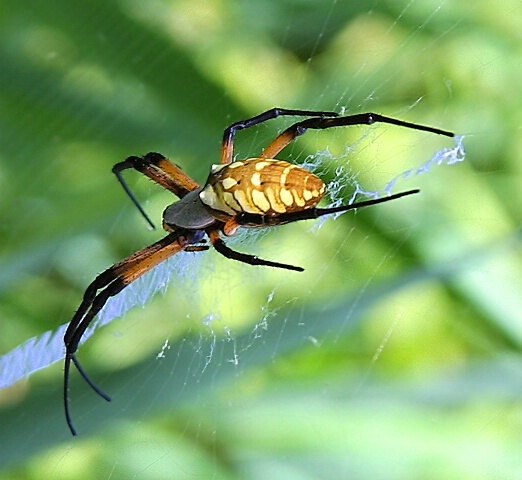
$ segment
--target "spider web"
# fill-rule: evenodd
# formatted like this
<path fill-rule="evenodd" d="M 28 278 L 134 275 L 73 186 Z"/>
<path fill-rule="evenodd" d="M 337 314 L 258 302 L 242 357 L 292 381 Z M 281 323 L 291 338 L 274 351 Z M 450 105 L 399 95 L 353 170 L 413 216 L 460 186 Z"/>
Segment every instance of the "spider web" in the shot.
<path fill-rule="evenodd" d="M 80 345 L 86 342 L 97 329 L 124 315 L 127 311 L 136 306 L 144 306 L 154 294 L 160 291 L 165 292 L 175 275 L 177 282 L 182 282 L 185 286 L 195 273 L 197 262 L 194 258 L 194 254 L 184 252 L 179 255 L 166 261 L 161 265 L 128 286 L 122 294 L 109 299 L 100 313 L 83 335 Z M 54 331 L 48 331 L 37 337 L 32 338 L 0 358 L 0 388 L 8 387 L 26 376 L 64 358 L 63 338 L 68 325 L 67 322 Z M 432 166 L 444 164 L 451 165 L 465 159 L 461 136 L 456 136 L 456 146 L 439 150 L 428 160 L 415 168 L 411 168 L 397 175 L 380 189 L 391 196 L 393 187 L 399 180 L 429 172 Z M 330 198 L 329 207 L 342 205 L 346 198 L 343 194 L 348 187 L 353 193 L 348 203 L 352 203 L 361 196 L 368 198 L 377 198 L 381 196 L 378 191 L 365 190 L 350 173 L 340 167 L 335 170 L 335 178 L 329 183 L 326 195 Z M 324 159 L 333 155 L 325 151 L 319 154 L 308 157 L 301 166 L 317 173 L 324 172 Z M 246 243 L 246 234 L 241 234 L 239 239 L 228 243 L 239 245 Z M 254 332 L 258 332 L 266 323 L 268 314 L 254 328 Z M 212 321 L 210 316 L 203 321 L 211 328 Z M 164 356 L 165 345 L 158 355 Z M 327 219 L 322 217 L 317 224 L 323 223 Z M 208 353 L 209 362 L 213 353 Z M 257 238 L 260 235 L 249 235 Z M 269 298 L 275 293 L 271 292 Z"/>
<path fill-rule="evenodd" d="M 491 131 L 490 123 L 469 127 L 458 94 L 462 71 L 448 68 L 459 61 L 455 39 L 471 21 L 454 2 L 373 2 L 356 6 L 334 0 L 313 7 L 305 1 L 236 2 L 229 6 L 204 2 L 121 2 L 119 7 L 98 4 L 83 16 L 61 4 L 29 22 L 34 39 L 15 33 L 27 22 L 20 12 L 3 31 L 28 57 L 29 68 L 2 52 L 22 79 L 33 69 L 44 73 L 40 85 L 19 83 L 32 94 L 17 106 L 21 124 L 49 109 L 41 137 L 36 129 L 29 146 L 19 125 L 15 158 L 40 158 L 38 168 L 19 162 L 16 176 L 0 162 L 0 187 L 18 177 L 35 199 L 17 204 L 18 218 L 6 222 L 6 251 L 29 233 L 21 228 L 44 217 L 61 234 L 53 245 L 51 232 L 35 229 L 46 248 L 3 265 L 0 285 L 12 285 L 20 271 L 37 272 L 70 293 L 72 306 L 79 304 L 82 291 L 96 273 L 159 237 L 147 231 L 110 176 L 109 168 L 127 155 L 156 150 L 168 155 L 201 183 L 216 159 L 223 126 L 275 106 L 338 111 L 345 114 L 372 111 L 409 121 L 457 131 L 455 140 L 387 125 L 309 132 L 286 149 L 282 157 L 312 170 L 328 183 L 326 203 L 334 206 L 420 187 L 420 194 L 367 209 L 278 228 L 244 231 L 226 242 L 236 250 L 306 267 L 303 274 L 245 265 L 222 258 L 213 251 L 180 254 L 160 265 L 109 301 L 83 337 L 78 356 L 97 385 L 114 399 L 109 405 L 94 395 L 73 370 L 70 394 L 72 415 L 81 440 L 70 444 L 61 406 L 62 367 L 46 368 L 64 358 L 63 335 L 73 311 L 63 306 L 52 311 L 61 321 L 53 328 L 30 329 L 0 357 L 0 386 L 16 407 L 2 411 L 3 441 L 0 456 L 5 466 L 45 450 L 48 461 L 36 460 L 40 471 L 101 478 L 195 478 L 377 478 L 460 477 L 472 467 L 453 465 L 454 452 L 481 435 L 443 412 L 446 406 L 471 404 L 478 391 L 514 403 L 520 396 L 519 364 L 500 348 L 494 362 L 468 362 L 469 349 L 490 349 L 491 342 L 522 345 L 520 287 L 513 253 L 520 249 L 520 231 L 491 227 L 500 233 L 471 241 L 479 229 L 454 220 L 472 199 L 492 191 L 482 183 L 475 191 L 469 185 L 479 177 L 464 160 L 464 148 Z M 238 134 L 236 156 L 251 157 L 293 120 L 282 118 Z M 86 193 L 82 201 L 107 219 L 99 223 L 69 207 L 66 196 L 55 198 L 52 209 L 34 193 L 42 184 L 49 195 L 74 179 L 79 169 L 83 179 L 67 189 Z M 65 41 L 69 26 L 97 47 L 65 68 L 64 90 L 52 90 L 61 63 L 75 52 Z M 160 212 L 172 199 L 139 179 L 133 184 L 148 213 Z M 511 420 L 495 402 L 491 412 L 465 411 L 490 440 L 488 424 Z M 509 463 L 497 452 L 475 460 L 483 473 Z M 477 51 L 482 64 L 470 77 L 492 72 L 496 56 Z M 107 244 L 113 237 L 117 246 L 98 255 L 93 243 Z M 445 459 L 442 470 L 429 468 L 436 453 Z M 479 214 L 487 216 L 495 197 L 490 193 Z M 447 370 L 434 380 L 430 374 L 436 362 Z M 53 217 L 67 217 L 68 227 L 59 231 Z M 468 298 L 452 310 L 448 296 Z M 103 452 L 83 441 L 94 435 Z M 68 241 L 90 233 L 95 242 Z M 71 92 L 80 87 L 89 93 L 79 99 Z M 456 322 L 450 328 L 438 318 L 445 315 Z M 474 313 L 469 331 L 462 319 Z M 429 324 L 452 330 L 446 336 Z M 453 341 L 460 334 L 470 343 Z M 476 116 L 489 120 L 486 110 Z M 425 327 L 426 338 L 415 333 Z"/>

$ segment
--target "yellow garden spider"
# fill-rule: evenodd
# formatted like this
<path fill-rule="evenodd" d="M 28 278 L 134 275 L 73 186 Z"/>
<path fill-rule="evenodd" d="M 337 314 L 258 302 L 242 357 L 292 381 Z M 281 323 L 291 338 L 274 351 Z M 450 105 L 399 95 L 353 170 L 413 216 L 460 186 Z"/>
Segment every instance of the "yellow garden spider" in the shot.
<path fill-rule="evenodd" d="M 206 236 L 213 247 L 225 257 L 252 265 L 261 265 L 303 272 L 301 267 L 271 261 L 233 250 L 224 243 L 220 235 L 232 236 L 239 227 L 264 227 L 317 218 L 326 215 L 382 203 L 416 193 L 420 190 L 411 190 L 384 197 L 331 208 L 316 208 L 325 192 L 325 185 L 321 179 L 307 170 L 287 162 L 275 159 L 276 155 L 295 138 L 310 129 L 324 129 L 343 126 L 371 124 L 381 122 L 452 137 L 453 133 L 430 127 L 406 122 L 372 113 L 339 116 L 334 112 L 319 112 L 274 108 L 249 119 L 232 124 L 224 132 L 219 165 L 213 165 L 206 183 L 202 187 L 161 154 L 151 152 L 142 157 L 132 156 L 114 166 L 112 170 L 128 195 L 151 226 L 151 221 L 123 179 L 122 170 L 135 169 L 177 196 L 179 200 L 166 208 L 163 214 L 163 228 L 170 233 L 162 239 L 122 260 L 98 275 L 87 288 L 82 301 L 64 334 L 65 354 L 63 399 L 67 424 L 72 434 L 77 435 L 70 415 L 68 397 L 70 363 L 74 364 L 83 378 L 98 395 L 110 402 L 110 397 L 97 387 L 82 368 L 75 355 L 82 337 L 90 324 L 109 298 L 116 295 L 132 282 L 168 258 L 181 251 L 200 251 L 210 249 L 204 240 Z M 233 162 L 234 133 L 280 116 L 294 116 L 309 117 L 292 125 L 275 138 L 257 158 Z"/>

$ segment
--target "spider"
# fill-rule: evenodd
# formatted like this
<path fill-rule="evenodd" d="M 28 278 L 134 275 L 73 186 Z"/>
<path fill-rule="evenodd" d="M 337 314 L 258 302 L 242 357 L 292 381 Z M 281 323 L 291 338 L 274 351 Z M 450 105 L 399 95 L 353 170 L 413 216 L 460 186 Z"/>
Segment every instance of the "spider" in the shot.
<path fill-rule="evenodd" d="M 111 168 L 127 194 L 150 225 L 155 227 L 122 177 L 123 170 L 135 169 L 180 198 L 163 211 L 163 227 L 168 233 L 164 238 L 138 251 L 99 274 L 87 288 L 82 301 L 64 335 L 65 353 L 63 398 L 66 421 L 72 435 L 76 435 L 69 409 L 68 391 L 71 362 L 75 365 L 81 376 L 96 393 L 107 401 L 112 399 L 93 383 L 75 356 L 81 339 L 90 324 L 109 299 L 119 293 L 129 284 L 168 258 L 182 251 L 202 251 L 211 248 L 205 241 L 205 237 L 216 250 L 225 257 L 252 265 L 259 265 L 303 272 L 301 267 L 262 259 L 256 256 L 238 252 L 227 247 L 220 235 L 233 236 L 239 227 L 268 227 L 314 218 L 386 202 L 420 192 L 416 189 L 383 197 L 331 208 L 320 208 L 316 206 L 325 193 L 325 185 L 321 179 L 306 169 L 275 158 L 282 149 L 309 129 L 326 129 L 334 127 L 371 124 L 380 122 L 452 137 L 453 133 L 430 127 L 411 123 L 371 113 L 340 116 L 335 112 L 298 110 L 274 108 L 251 118 L 234 123 L 224 130 L 219 165 L 213 165 L 205 184 L 201 186 L 161 154 L 152 152 L 141 157 L 131 156 Z M 265 147 L 258 157 L 240 161 L 233 161 L 234 138 L 237 131 L 249 128 L 280 116 L 309 117 L 290 126 Z"/>

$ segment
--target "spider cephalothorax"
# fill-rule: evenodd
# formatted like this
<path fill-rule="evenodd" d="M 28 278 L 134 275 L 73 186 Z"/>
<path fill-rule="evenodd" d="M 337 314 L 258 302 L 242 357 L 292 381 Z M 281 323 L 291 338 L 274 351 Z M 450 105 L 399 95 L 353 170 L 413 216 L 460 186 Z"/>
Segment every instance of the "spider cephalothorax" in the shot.
<path fill-rule="evenodd" d="M 207 250 L 209 246 L 203 243 L 206 237 L 217 251 L 226 257 L 252 265 L 262 265 L 303 272 L 301 267 L 266 260 L 230 249 L 221 238 L 221 234 L 231 236 L 241 227 L 275 226 L 296 221 L 310 219 L 385 202 L 419 192 L 411 190 L 384 197 L 331 208 L 318 208 L 317 205 L 325 193 L 325 184 L 318 176 L 303 168 L 275 158 L 278 153 L 295 138 L 309 130 L 381 122 L 452 137 L 453 133 L 426 126 L 418 125 L 371 113 L 341 116 L 336 113 L 280 109 L 272 109 L 252 118 L 232 124 L 224 132 L 220 164 L 213 165 L 207 181 L 202 187 L 161 154 L 150 153 L 142 157 L 132 156 L 114 166 L 113 170 L 122 186 L 148 222 L 152 223 L 124 181 L 121 172 L 132 167 L 177 196 L 179 200 L 166 208 L 163 215 L 163 227 L 169 233 L 164 238 L 117 263 L 99 275 L 88 287 L 81 303 L 65 332 L 64 403 L 66 420 L 72 434 L 76 434 L 69 411 L 68 392 L 70 365 L 72 361 L 84 379 L 103 399 L 110 400 L 90 379 L 79 363 L 75 355 L 81 339 L 89 325 L 110 297 L 117 295 L 128 285 L 163 261 L 181 251 L 196 251 Z M 275 138 L 261 153 L 259 157 L 233 162 L 233 142 L 236 131 L 248 128 L 279 116 L 309 117 L 292 125 Z"/>

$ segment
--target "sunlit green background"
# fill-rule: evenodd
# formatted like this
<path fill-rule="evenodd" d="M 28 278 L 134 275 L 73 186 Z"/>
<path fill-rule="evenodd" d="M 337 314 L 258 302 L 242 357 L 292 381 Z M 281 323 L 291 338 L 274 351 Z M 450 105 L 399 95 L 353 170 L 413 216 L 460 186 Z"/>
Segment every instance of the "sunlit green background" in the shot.
<path fill-rule="evenodd" d="M 22 478 L 409 479 L 522 479 L 522 259 L 521 255 L 522 151 L 522 5 L 515 1 L 379 1 L 369 2 L 286 0 L 59 2 L 0 2 L 0 354 L 4 354 L 30 338 L 68 322 L 90 280 L 109 265 L 161 237 L 161 231 L 149 231 L 109 171 L 113 164 L 133 154 L 162 151 L 200 183 L 218 157 L 222 131 L 228 124 L 275 106 L 355 112 L 373 111 L 465 134 L 466 162 L 432 168 L 430 172 L 401 183 L 398 188 L 421 187 L 422 194 L 327 222 L 319 229 L 294 224 L 233 247 L 306 267 L 303 275 L 255 268 L 220 259 L 213 251 L 194 261 L 198 271 L 174 274 L 170 290 L 99 331 L 78 353 L 90 373 L 115 400 L 107 405 L 73 375 L 71 406 L 80 437 L 71 439 L 64 421 L 61 400 L 62 364 L 54 365 L 0 393 L 0 479 Z M 437 149 L 453 146 L 452 141 L 389 126 L 311 135 L 283 154 L 296 160 L 328 146 L 338 163 L 321 165 L 327 179 L 342 160 L 365 182 L 381 186 L 395 175 L 430 158 Z M 157 224 L 171 197 L 130 172 L 129 181 Z M 240 136 L 238 154 L 252 156 L 286 124 L 276 122 Z M 342 151 L 354 141 L 357 155 Z M 155 359 L 168 338 L 163 359 Z"/>

